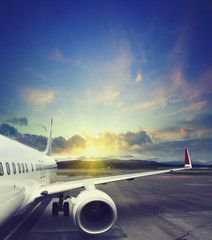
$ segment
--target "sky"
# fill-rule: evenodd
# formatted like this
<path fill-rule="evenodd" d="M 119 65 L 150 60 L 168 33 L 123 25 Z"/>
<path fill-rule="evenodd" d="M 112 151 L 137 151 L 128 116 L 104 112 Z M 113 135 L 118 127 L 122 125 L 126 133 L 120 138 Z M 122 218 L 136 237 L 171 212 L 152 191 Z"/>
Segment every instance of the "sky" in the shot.
<path fill-rule="evenodd" d="M 180 0 L 176 1 L 136 0 L 100 0 L 58 1 L 9 0 L 0 2 L 0 27 L 1 31 L 0 46 L 0 132 L 28 144 L 38 145 L 37 139 L 47 136 L 50 119 L 54 118 L 53 133 L 54 152 L 58 154 L 126 154 L 130 153 L 144 157 L 159 157 L 167 160 L 180 158 L 183 154 L 183 148 L 188 147 L 196 160 L 202 162 L 211 162 L 212 146 L 212 22 L 212 0 Z"/>

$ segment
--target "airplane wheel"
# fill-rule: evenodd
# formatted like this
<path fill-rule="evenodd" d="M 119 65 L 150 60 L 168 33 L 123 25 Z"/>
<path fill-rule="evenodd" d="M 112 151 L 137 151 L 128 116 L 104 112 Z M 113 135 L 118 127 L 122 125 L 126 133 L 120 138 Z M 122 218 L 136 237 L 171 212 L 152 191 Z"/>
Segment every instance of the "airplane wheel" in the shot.
<path fill-rule="evenodd" d="M 58 216 L 59 208 L 59 206 L 57 202 L 54 202 L 52 206 L 52 215 L 54 216 Z"/>
<path fill-rule="evenodd" d="M 64 216 L 69 216 L 69 202 L 65 202 L 63 208 Z"/>

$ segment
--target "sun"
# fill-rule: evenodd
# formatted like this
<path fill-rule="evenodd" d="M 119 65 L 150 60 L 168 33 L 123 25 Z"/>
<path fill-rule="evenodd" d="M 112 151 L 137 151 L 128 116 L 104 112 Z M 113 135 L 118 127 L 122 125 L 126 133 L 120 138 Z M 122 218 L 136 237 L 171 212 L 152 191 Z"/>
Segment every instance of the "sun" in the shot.
<path fill-rule="evenodd" d="M 85 150 L 88 155 L 98 155 L 98 150 L 93 147 L 94 146 L 90 146 L 85 149 L 87 150 Z"/>
<path fill-rule="evenodd" d="M 85 149 L 80 149 L 82 150 L 82 154 L 89 157 L 94 156 L 102 156 L 106 154 L 107 154 L 108 150 L 103 142 L 97 142 L 87 141 L 87 145 Z"/>

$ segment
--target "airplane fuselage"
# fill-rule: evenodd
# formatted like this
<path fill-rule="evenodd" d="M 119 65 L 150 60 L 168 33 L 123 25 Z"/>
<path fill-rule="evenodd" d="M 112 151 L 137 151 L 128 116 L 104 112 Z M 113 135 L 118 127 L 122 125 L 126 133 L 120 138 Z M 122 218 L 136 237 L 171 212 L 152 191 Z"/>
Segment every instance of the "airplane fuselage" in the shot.
<path fill-rule="evenodd" d="M 57 166 L 54 159 L 34 149 L 24 145 L 0 135 L 0 225 L 6 221 L 10 217 L 19 212 L 23 211 L 29 203 L 35 200 L 32 197 L 33 193 L 36 189 L 36 188 L 42 184 L 49 184 L 56 173 Z"/>

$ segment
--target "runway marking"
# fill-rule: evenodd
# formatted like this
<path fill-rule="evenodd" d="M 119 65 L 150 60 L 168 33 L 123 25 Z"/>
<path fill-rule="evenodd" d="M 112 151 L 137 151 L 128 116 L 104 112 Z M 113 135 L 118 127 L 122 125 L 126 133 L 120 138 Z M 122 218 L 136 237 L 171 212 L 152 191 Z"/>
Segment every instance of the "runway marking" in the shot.
<path fill-rule="evenodd" d="M 26 217 L 25 215 L 25 217 L 11 232 L 2 240 L 8 240 L 17 230 L 27 219 L 37 208 L 41 203 L 40 201 L 30 212 Z"/>
<path fill-rule="evenodd" d="M 196 176 L 157 176 L 157 178 L 193 178 Z"/>

